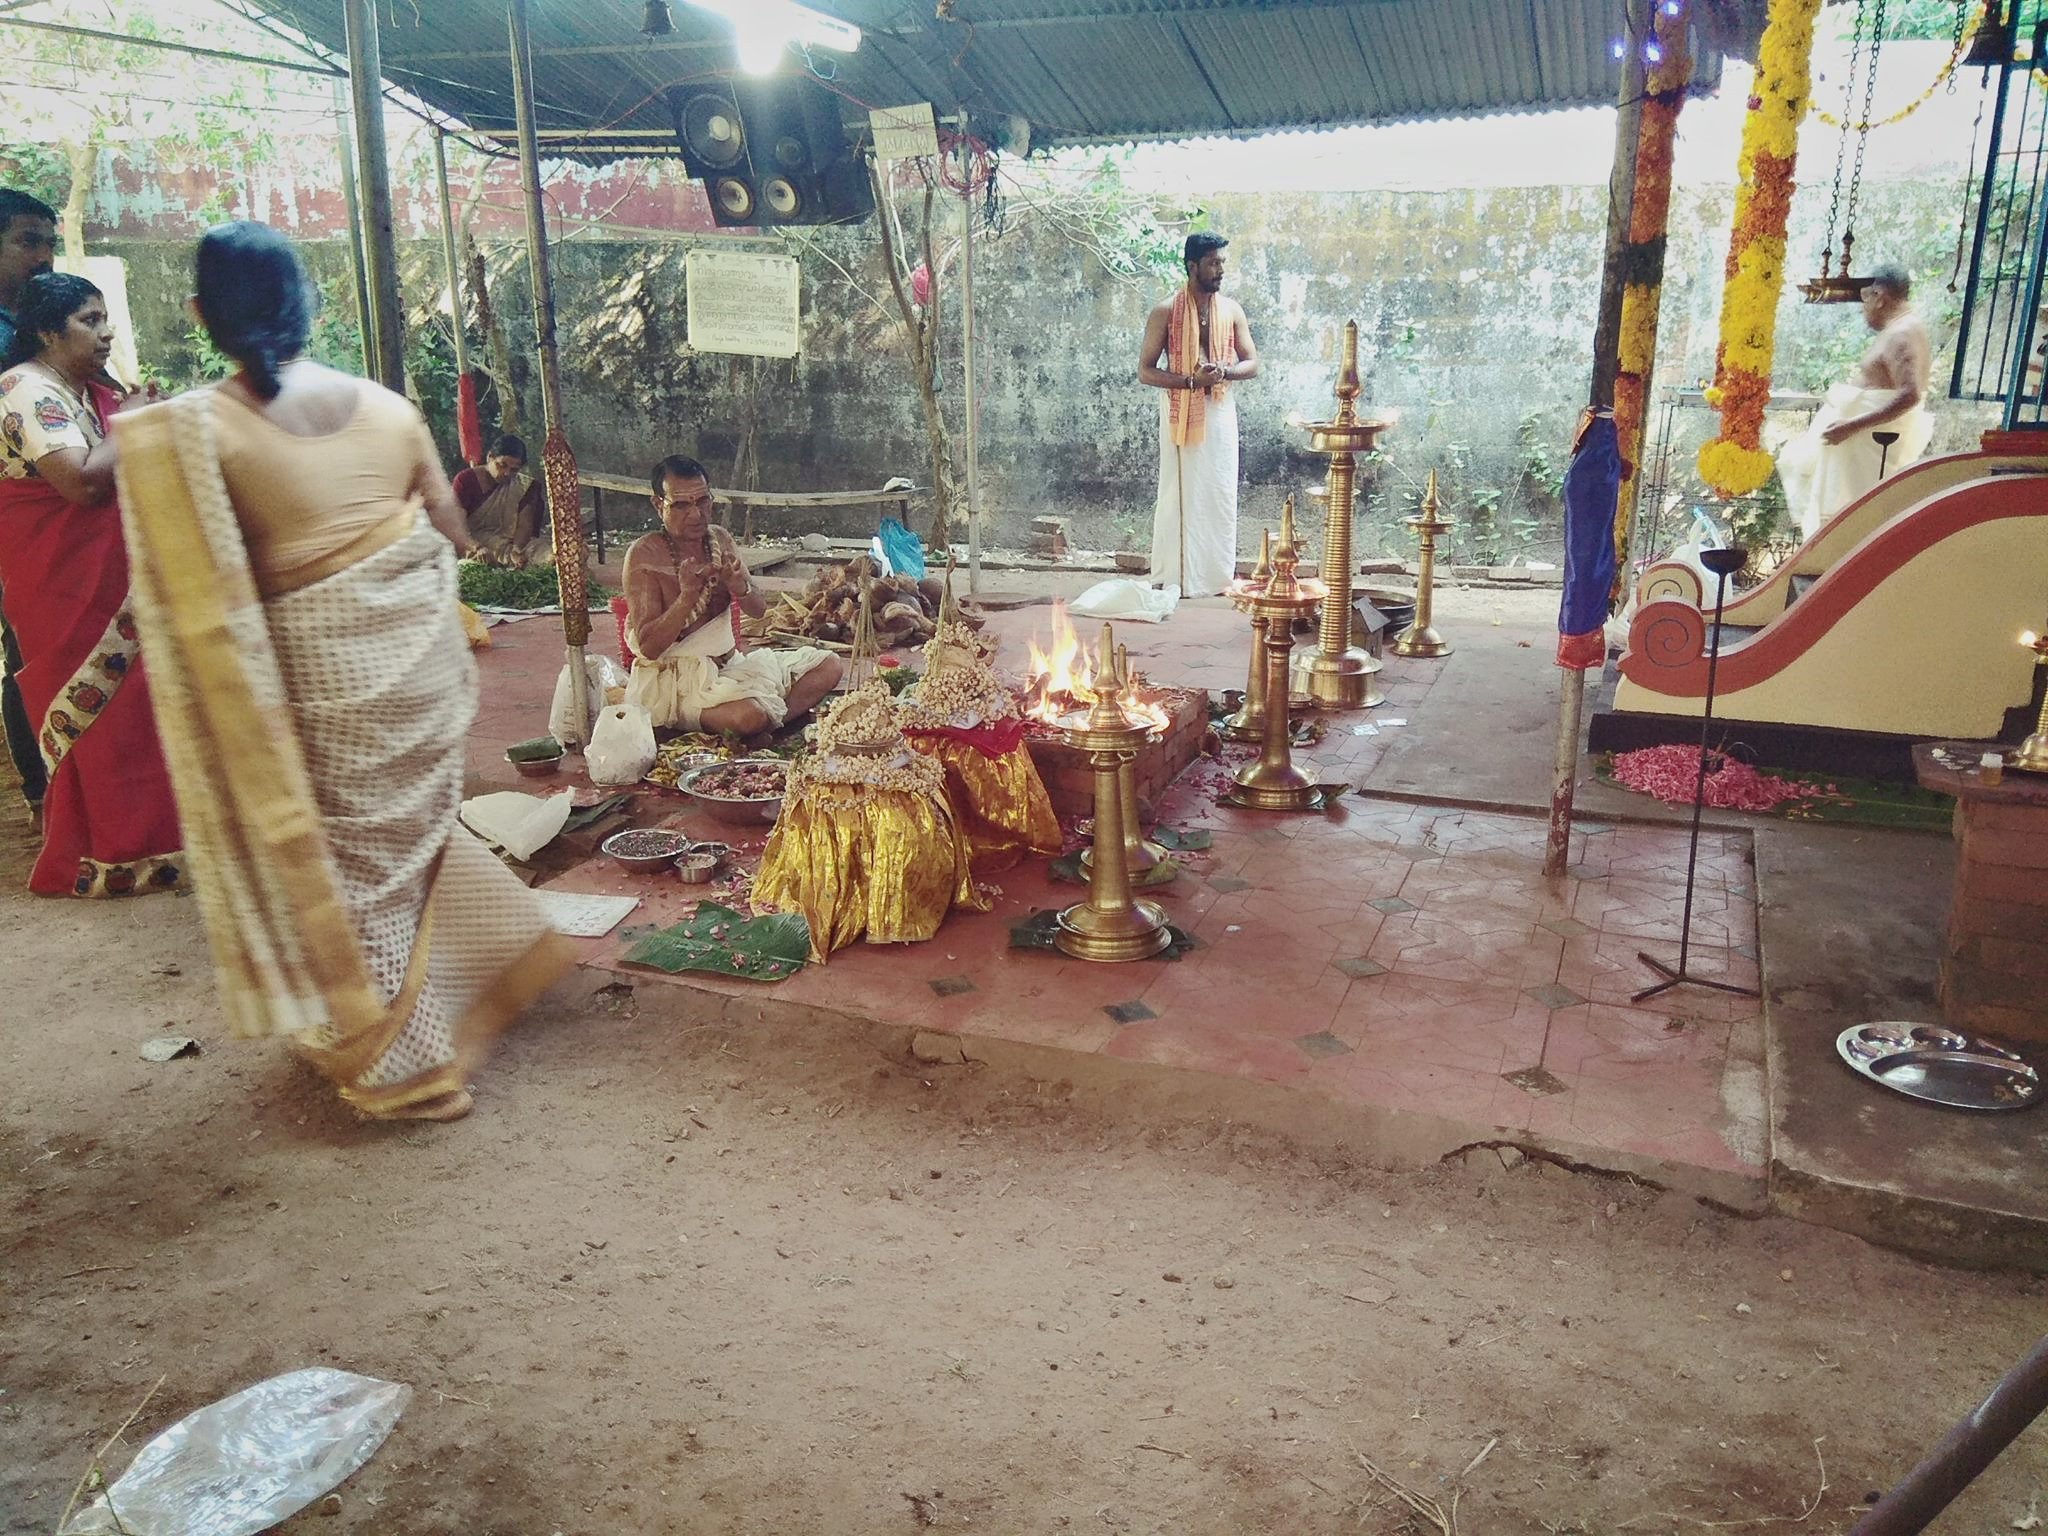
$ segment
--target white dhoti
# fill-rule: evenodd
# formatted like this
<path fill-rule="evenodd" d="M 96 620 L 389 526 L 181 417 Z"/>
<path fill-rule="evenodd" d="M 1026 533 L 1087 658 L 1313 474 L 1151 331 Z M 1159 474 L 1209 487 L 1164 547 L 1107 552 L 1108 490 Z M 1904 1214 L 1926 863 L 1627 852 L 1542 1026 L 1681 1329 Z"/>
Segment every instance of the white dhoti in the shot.
<path fill-rule="evenodd" d="M 1172 441 L 1169 400 L 1161 393 L 1161 463 L 1151 549 L 1151 580 L 1178 587 L 1184 597 L 1205 597 L 1223 592 L 1236 576 L 1239 450 L 1236 410 L 1228 392 L 1205 403 L 1200 442 L 1178 447 Z"/>
<path fill-rule="evenodd" d="M 1903 416 L 1831 446 L 1821 436 L 1830 425 L 1880 407 L 1894 394 L 1890 388 L 1866 388 L 1849 382 L 1833 386 L 1805 432 L 1785 445 L 1778 455 L 1778 468 L 1790 513 L 1798 523 L 1802 539 L 1809 539 L 1831 518 L 1878 483 L 1881 463 L 1887 476 L 1916 461 L 1925 451 L 1932 433 L 1932 417 L 1919 404 Z M 1873 437 L 1875 431 L 1897 432 L 1900 438 L 1886 450 Z"/>
<path fill-rule="evenodd" d="M 705 710 L 743 701 L 757 705 L 773 728 L 786 722 L 788 694 L 797 681 L 833 654 L 816 646 L 735 652 L 733 619 L 728 611 L 717 616 L 672 644 L 658 659 L 640 656 L 637 631 L 626 637 L 636 655 L 624 700 L 645 709 L 655 727 L 697 731 Z"/>

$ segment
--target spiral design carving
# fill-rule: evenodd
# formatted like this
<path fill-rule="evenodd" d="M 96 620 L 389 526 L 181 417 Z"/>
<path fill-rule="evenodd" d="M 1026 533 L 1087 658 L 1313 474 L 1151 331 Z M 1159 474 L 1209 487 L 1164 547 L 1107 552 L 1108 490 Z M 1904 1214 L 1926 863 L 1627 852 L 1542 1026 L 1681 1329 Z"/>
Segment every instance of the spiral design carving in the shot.
<path fill-rule="evenodd" d="M 1629 646 L 1630 655 L 1656 669 L 1685 668 L 1701 660 L 1705 654 L 1707 622 L 1696 604 L 1674 599 L 1647 603 L 1638 610 L 1631 624 Z"/>
<path fill-rule="evenodd" d="M 1697 571 L 1689 565 L 1675 561 L 1653 563 L 1644 572 L 1637 586 L 1638 603 L 1643 605 L 1666 599 L 1684 600 L 1697 607 L 1703 604 L 1703 587 Z"/>

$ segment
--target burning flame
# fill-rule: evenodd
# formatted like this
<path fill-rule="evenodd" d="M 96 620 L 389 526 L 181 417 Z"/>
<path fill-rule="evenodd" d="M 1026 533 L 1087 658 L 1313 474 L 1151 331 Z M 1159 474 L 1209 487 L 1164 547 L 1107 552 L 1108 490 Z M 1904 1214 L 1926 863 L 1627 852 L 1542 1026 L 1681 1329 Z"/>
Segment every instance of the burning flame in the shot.
<path fill-rule="evenodd" d="M 1143 699 L 1138 692 L 1135 680 L 1119 694 L 1119 705 L 1126 718 L 1134 723 L 1143 725 L 1154 735 L 1164 734 L 1172 720 L 1159 701 Z"/>
<path fill-rule="evenodd" d="M 1026 712 L 1041 721 L 1054 722 L 1064 713 L 1093 703 L 1095 696 L 1086 685 L 1077 666 L 1082 650 L 1062 601 L 1053 602 L 1050 653 L 1042 650 L 1034 633 L 1028 645 L 1029 677 L 1033 698 Z"/>
<path fill-rule="evenodd" d="M 1030 717 L 1050 724 L 1095 702 L 1096 695 L 1085 680 L 1092 661 L 1086 656 L 1062 602 L 1054 602 L 1048 647 L 1042 647 L 1035 634 L 1028 645 L 1029 682 L 1024 712 Z M 1144 697 L 1134 676 L 1116 699 L 1126 717 L 1156 733 L 1165 732 L 1172 720 L 1160 701 Z"/>

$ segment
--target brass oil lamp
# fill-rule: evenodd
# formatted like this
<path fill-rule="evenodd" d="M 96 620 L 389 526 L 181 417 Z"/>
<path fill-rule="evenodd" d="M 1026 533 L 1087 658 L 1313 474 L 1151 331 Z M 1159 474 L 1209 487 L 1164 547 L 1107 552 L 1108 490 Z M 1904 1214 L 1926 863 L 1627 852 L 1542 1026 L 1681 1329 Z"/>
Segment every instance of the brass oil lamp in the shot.
<path fill-rule="evenodd" d="M 1396 655 L 1411 658 L 1432 658 L 1450 655 L 1452 648 L 1433 627 L 1433 590 L 1437 538 L 1451 530 L 1453 524 L 1442 516 L 1435 469 L 1431 469 L 1419 513 L 1405 520 L 1416 531 L 1420 544 L 1419 570 L 1415 611 L 1410 626 L 1391 643 Z"/>
<path fill-rule="evenodd" d="M 1292 763 L 1289 714 L 1286 706 L 1294 623 L 1320 606 L 1324 597 L 1321 582 L 1299 580 L 1292 499 L 1285 506 L 1277 547 L 1272 550 L 1270 578 L 1253 602 L 1252 615 L 1267 621 L 1262 641 L 1266 665 L 1265 679 L 1266 699 L 1260 757 L 1235 774 L 1235 787 L 1225 802 L 1247 809 L 1278 811 L 1317 810 L 1323 803 L 1323 794 L 1311 777 Z"/>
<path fill-rule="evenodd" d="M 1334 392 L 1339 404 L 1333 420 L 1306 423 L 1310 450 L 1330 458 L 1325 490 L 1326 516 L 1320 575 L 1325 588 L 1317 647 L 1297 668 L 1299 685 L 1316 707 L 1337 710 L 1363 709 L 1384 702 L 1373 681 L 1382 663 L 1352 641 L 1352 561 L 1357 455 L 1374 451 L 1378 437 L 1391 424 L 1381 419 L 1359 419 L 1356 403 L 1362 389 L 1358 368 L 1358 330 L 1356 321 L 1347 321 L 1343 334 L 1341 361 Z"/>
<path fill-rule="evenodd" d="M 1135 886 L 1146 887 L 1166 883 L 1176 878 L 1180 869 L 1164 846 L 1144 836 L 1135 787 L 1135 757 L 1122 762 L 1118 770 L 1119 797 L 1121 808 L 1126 865 Z M 1116 648 L 1116 673 L 1119 698 L 1133 698 L 1133 680 L 1127 647 L 1119 643 Z M 1092 847 L 1082 851 L 1080 863 L 1083 871 L 1093 871 L 1094 851 Z M 1149 726 L 1146 734 L 1156 737 L 1162 733 L 1159 727 Z"/>
<path fill-rule="evenodd" d="M 2034 731 L 2022 742 L 2008 766 L 2024 772 L 2048 774 L 2048 691 L 2044 691 L 2043 701 Z M 2048 668 L 2048 633 L 2038 635 L 2030 630 L 2020 636 L 2020 643 L 2034 652 L 2037 668 Z"/>
<path fill-rule="evenodd" d="M 1249 579 L 1233 583 L 1227 595 L 1234 607 L 1251 614 L 1252 645 L 1243 700 L 1239 709 L 1221 725 L 1220 733 L 1225 739 L 1238 742 L 1255 742 L 1263 739 L 1265 700 L 1265 669 L 1264 640 L 1268 621 L 1258 614 L 1255 607 L 1256 598 L 1263 592 L 1271 577 L 1271 530 L 1262 529 L 1258 561 Z"/>
<path fill-rule="evenodd" d="M 1095 777 L 1093 842 L 1089 862 L 1089 897 L 1059 913 L 1054 943 L 1063 953 L 1091 962 L 1114 963 L 1146 959 L 1168 948 L 1172 936 L 1162 909 L 1135 896 L 1127 854 L 1122 776 L 1143 745 L 1149 728 L 1123 713 L 1112 627 L 1104 623 L 1089 686 L 1095 698 L 1089 709 L 1066 717 L 1059 723 L 1069 746 L 1087 755 Z"/>

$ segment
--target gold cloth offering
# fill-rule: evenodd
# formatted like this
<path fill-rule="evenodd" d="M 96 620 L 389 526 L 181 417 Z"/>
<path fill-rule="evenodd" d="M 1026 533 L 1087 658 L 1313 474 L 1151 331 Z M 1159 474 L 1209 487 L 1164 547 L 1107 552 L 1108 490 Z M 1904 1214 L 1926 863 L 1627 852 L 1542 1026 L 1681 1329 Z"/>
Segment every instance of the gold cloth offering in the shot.
<path fill-rule="evenodd" d="M 810 926 L 812 959 L 819 962 L 859 938 L 875 944 L 930 940 L 955 904 L 986 911 L 971 882 L 967 847 L 947 798 L 944 769 L 938 761 L 911 751 L 895 723 L 886 685 L 877 681 L 844 697 L 819 726 L 820 752 L 792 766 L 788 796 L 769 840 L 751 892 L 756 905 L 802 912 Z"/>
<path fill-rule="evenodd" d="M 934 760 L 944 769 L 946 793 L 957 825 L 968 846 L 970 865 L 976 875 L 994 874 L 1013 867 L 1029 854 L 1051 855 L 1059 853 L 1063 840 L 1059 822 L 1035 763 L 1025 745 L 1021 720 L 1013 730 L 1014 742 L 1004 748 L 1002 734 L 992 730 L 912 729 L 905 734 L 910 748 Z"/>
<path fill-rule="evenodd" d="M 1024 742 L 1026 727 L 1014 692 L 991 667 L 994 643 L 962 624 L 952 599 L 950 568 L 939 623 L 926 649 L 927 673 L 898 707 L 908 746 L 940 763 L 955 821 L 967 843 L 972 871 L 983 876 L 1012 868 L 1028 854 L 1056 854 L 1062 846 L 1061 828 L 1036 765 Z"/>

